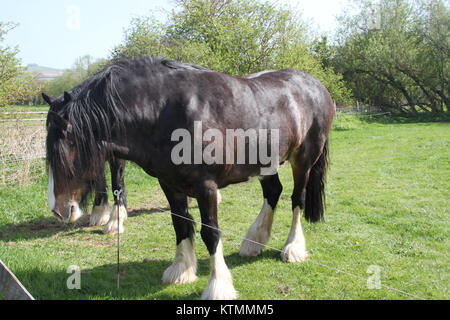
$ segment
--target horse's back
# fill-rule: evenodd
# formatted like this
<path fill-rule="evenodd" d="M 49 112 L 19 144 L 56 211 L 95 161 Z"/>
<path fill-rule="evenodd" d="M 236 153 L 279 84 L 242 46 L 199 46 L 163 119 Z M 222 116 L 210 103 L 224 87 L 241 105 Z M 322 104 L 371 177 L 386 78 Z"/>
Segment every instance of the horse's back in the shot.
<path fill-rule="evenodd" d="M 286 121 L 294 122 L 296 125 L 301 126 L 299 134 L 301 138 L 315 122 L 323 128 L 323 131 L 328 133 L 334 113 L 334 104 L 328 91 L 318 79 L 302 71 L 293 68 L 281 69 L 283 70 L 273 71 L 269 70 L 250 75 L 244 78 L 251 85 L 257 87 L 261 96 L 260 100 L 263 100 L 269 103 L 275 103 L 276 112 L 283 112 L 284 109 Z M 274 96 L 276 101 L 271 100 Z"/>

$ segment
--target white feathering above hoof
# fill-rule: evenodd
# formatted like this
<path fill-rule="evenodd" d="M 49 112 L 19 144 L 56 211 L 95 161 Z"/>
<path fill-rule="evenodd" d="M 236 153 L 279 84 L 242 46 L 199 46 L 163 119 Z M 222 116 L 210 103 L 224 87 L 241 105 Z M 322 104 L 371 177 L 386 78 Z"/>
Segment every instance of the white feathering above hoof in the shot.
<path fill-rule="evenodd" d="M 256 240 L 252 239 L 247 235 L 246 237 L 241 244 L 239 255 L 242 257 L 252 257 L 260 255 L 265 247 L 265 242 L 268 240 L 256 238 Z M 248 241 L 251 240 L 253 241 Z"/>
<path fill-rule="evenodd" d="M 102 226 L 107 224 L 110 218 L 110 210 L 111 208 L 107 205 L 103 206 L 94 206 L 92 212 L 90 216 L 90 226 Z"/>
<path fill-rule="evenodd" d="M 127 213 L 126 208 L 122 205 L 120 205 L 119 210 L 119 225 L 118 227 L 117 214 L 117 210 L 118 206 L 114 204 L 114 206 L 111 210 L 110 218 L 103 231 L 104 234 L 110 235 L 124 232 L 124 228 L 123 224 L 124 222 L 127 218 Z"/>
<path fill-rule="evenodd" d="M 231 276 L 230 274 L 230 279 L 218 278 L 215 277 L 211 278 L 206 288 L 202 294 L 201 297 L 202 300 L 232 300 L 236 299 L 238 295 L 236 291 L 233 286 Z"/>
<path fill-rule="evenodd" d="M 193 244 L 191 239 L 185 239 L 177 246 L 176 255 L 173 264 L 166 269 L 163 275 L 162 280 L 163 284 L 180 284 L 191 283 L 197 280 L 196 272 L 197 270 L 197 261 L 195 255 Z"/>
<path fill-rule="evenodd" d="M 273 219 L 274 211 L 268 203 L 266 198 L 263 207 L 255 222 L 251 226 L 248 231 L 246 236 L 241 245 L 240 250 L 240 256 L 243 257 L 258 256 L 263 250 L 270 237 Z"/>
<path fill-rule="evenodd" d="M 292 263 L 305 261 L 309 256 L 309 255 L 306 249 L 306 243 L 302 228 L 301 221 L 301 210 L 297 205 L 293 212 L 293 220 L 289 236 L 283 249 L 281 255 L 282 260 L 288 262 Z"/>
<path fill-rule="evenodd" d="M 303 243 L 288 243 L 283 249 L 281 255 L 282 260 L 286 262 L 294 263 L 298 262 L 302 262 L 308 259 L 309 258 L 309 254 L 308 253 L 302 244 Z"/>

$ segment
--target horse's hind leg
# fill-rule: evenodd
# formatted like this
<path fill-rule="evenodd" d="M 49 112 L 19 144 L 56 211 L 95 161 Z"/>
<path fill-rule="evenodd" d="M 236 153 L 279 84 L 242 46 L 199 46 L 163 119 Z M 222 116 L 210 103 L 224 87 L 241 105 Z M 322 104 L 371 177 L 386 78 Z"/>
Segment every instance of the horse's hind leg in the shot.
<path fill-rule="evenodd" d="M 211 274 L 208 284 L 201 297 L 203 299 L 226 300 L 235 299 L 237 294 L 233 286 L 231 274 L 225 262 L 223 255 L 223 248 L 218 227 L 217 214 L 217 185 L 212 181 L 205 181 L 199 188 L 197 192 L 197 198 L 202 220 L 201 236 L 209 252 L 210 256 Z"/>
<path fill-rule="evenodd" d="M 94 204 L 90 218 L 90 226 L 98 226 L 105 225 L 109 221 L 110 217 L 110 208 L 108 204 L 108 198 L 106 184 L 105 175 L 104 170 L 102 170 L 96 181 L 95 186 L 95 195 Z"/>
<path fill-rule="evenodd" d="M 112 184 L 112 191 L 121 191 L 120 197 L 114 194 L 114 206 L 111 210 L 110 218 L 103 231 L 103 233 L 108 234 L 123 233 L 124 229 L 123 224 L 127 217 L 126 196 L 126 192 L 124 178 L 126 161 L 121 159 L 114 158 L 114 159 L 109 160 L 111 172 Z M 119 225 L 117 221 L 118 218 L 117 214 L 119 214 Z"/>
<path fill-rule="evenodd" d="M 302 146 L 293 152 L 290 159 L 291 166 L 293 171 L 294 185 L 293 193 L 291 197 L 292 203 L 293 217 L 291 229 L 287 240 L 281 254 L 282 260 L 289 262 L 299 262 L 303 261 L 309 257 L 306 247 L 305 239 L 302 228 L 301 221 L 302 212 L 305 207 L 306 195 L 311 170 L 321 153 L 321 144 L 312 142 L 308 139 L 306 139 Z"/>
<path fill-rule="evenodd" d="M 263 190 L 264 202 L 263 206 L 257 218 L 248 231 L 246 236 L 241 245 L 240 251 L 240 255 L 244 257 L 251 256 L 256 256 L 260 254 L 264 248 L 270 237 L 274 213 L 278 201 L 282 191 L 282 185 L 277 174 L 269 176 L 265 176 L 260 179 L 260 182 Z"/>
<path fill-rule="evenodd" d="M 176 241 L 177 247 L 175 257 L 173 264 L 166 269 L 163 275 L 162 280 L 163 283 L 168 284 L 174 283 L 179 284 L 190 283 L 196 280 L 197 261 L 195 256 L 193 240 L 194 242 L 194 230 L 192 217 L 188 212 L 188 205 L 186 195 L 174 192 L 170 188 L 160 181 L 160 184 L 169 202 L 173 224 L 176 234 Z"/>

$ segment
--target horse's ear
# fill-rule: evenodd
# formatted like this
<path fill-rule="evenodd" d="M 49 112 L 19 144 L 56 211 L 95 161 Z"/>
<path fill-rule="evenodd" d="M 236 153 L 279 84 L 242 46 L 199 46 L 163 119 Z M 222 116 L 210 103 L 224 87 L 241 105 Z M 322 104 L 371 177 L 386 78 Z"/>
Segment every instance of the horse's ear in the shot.
<path fill-rule="evenodd" d="M 49 111 L 48 116 L 48 122 L 55 125 L 57 127 L 65 134 L 72 131 L 72 126 L 68 121 L 63 118 L 57 113 L 53 111 Z"/>
<path fill-rule="evenodd" d="M 55 99 L 49 96 L 44 93 L 42 93 L 42 98 L 43 98 L 45 102 L 51 106 L 54 100 Z"/>
<path fill-rule="evenodd" d="M 69 92 L 65 91 L 64 94 L 64 102 L 67 103 L 73 100 L 72 96 Z"/>

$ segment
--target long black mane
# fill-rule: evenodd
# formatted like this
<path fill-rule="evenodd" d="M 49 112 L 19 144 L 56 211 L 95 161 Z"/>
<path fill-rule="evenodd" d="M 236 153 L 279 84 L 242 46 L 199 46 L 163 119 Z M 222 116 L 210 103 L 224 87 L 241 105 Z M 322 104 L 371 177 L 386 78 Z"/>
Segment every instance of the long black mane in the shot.
<path fill-rule="evenodd" d="M 71 124 L 71 135 L 78 151 L 76 160 L 81 168 L 88 168 L 95 172 L 103 169 L 106 154 L 102 141 L 110 141 L 114 132 L 125 135 L 123 120 L 126 116 L 127 110 L 124 106 L 118 90 L 122 74 L 129 72 L 138 74 L 145 69 L 152 68 L 153 73 L 165 72 L 169 69 L 201 70 L 206 71 L 204 67 L 167 60 L 148 58 L 132 60 L 124 60 L 113 63 L 75 87 L 69 92 L 72 96 L 71 101 L 65 101 L 63 95 L 56 100 L 51 110 L 57 113 Z M 47 162 L 55 170 L 54 174 L 67 178 L 79 175 L 82 172 L 70 164 L 69 157 L 69 150 L 58 132 L 49 128 L 49 133 L 47 139 Z"/>
<path fill-rule="evenodd" d="M 70 124 L 71 128 L 69 134 L 78 151 L 75 160 L 79 168 L 89 168 L 95 171 L 104 167 L 104 152 L 100 140 L 110 141 L 113 127 L 122 128 L 122 123 L 119 113 L 123 111 L 123 106 L 117 91 L 117 85 L 120 81 L 118 77 L 123 67 L 119 64 L 113 64 L 89 78 L 70 91 L 71 100 L 66 102 L 62 96 L 55 103 L 56 107 L 50 109 L 57 113 Z M 74 167 L 69 160 L 69 149 L 66 140 L 57 129 L 50 126 L 46 144 L 48 164 L 54 169 L 53 174 L 69 178 L 79 175 L 81 172 Z"/>

